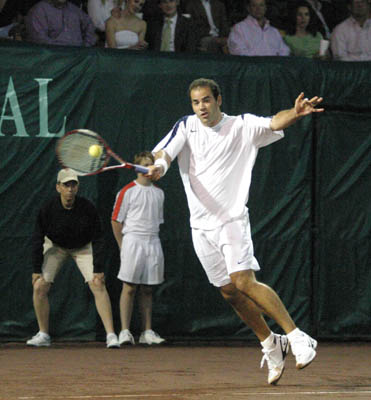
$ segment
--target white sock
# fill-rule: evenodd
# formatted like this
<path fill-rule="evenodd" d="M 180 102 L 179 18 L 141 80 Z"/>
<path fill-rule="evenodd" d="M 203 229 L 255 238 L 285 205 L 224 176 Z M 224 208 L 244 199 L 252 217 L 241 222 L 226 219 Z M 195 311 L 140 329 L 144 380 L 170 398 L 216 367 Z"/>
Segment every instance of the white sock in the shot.
<path fill-rule="evenodd" d="M 42 334 L 42 336 L 44 336 L 45 338 L 49 338 L 50 337 L 48 333 L 41 331 L 38 332 Z"/>
<path fill-rule="evenodd" d="M 301 332 L 299 328 L 295 328 L 295 329 L 286 335 L 290 342 L 292 340 L 297 336 L 301 334 Z"/>
<path fill-rule="evenodd" d="M 262 342 L 261 343 L 262 347 L 267 350 L 270 350 L 274 348 L 275 347 L 274 342 L 274 334 L 272 331 L 269 336 Z"/>

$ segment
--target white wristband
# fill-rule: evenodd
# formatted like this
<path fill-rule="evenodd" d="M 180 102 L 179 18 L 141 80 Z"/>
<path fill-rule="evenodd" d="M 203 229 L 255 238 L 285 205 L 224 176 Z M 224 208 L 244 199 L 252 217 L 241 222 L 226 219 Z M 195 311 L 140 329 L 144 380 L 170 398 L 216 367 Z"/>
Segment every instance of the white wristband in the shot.
<path fill-rule="evenodd" d="M 165 175 L 169 167 L 169 166 L 166 160 L 162 158 L 160 158 L 155 161 L 154 165 L 162 166 L 163 167 L 163 171 L 164 171 L 162 175 L 163 176 Z"/>

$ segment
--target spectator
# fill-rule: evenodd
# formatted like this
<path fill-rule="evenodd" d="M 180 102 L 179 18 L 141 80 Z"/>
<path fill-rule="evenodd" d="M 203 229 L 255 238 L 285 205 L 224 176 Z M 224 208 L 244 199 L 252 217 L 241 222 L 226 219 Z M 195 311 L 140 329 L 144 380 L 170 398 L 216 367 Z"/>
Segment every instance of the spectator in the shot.
<path fill-rule="evenodd" d="M 311 58 L 319 55 L 320 42 L 323 37 L 321 33 L 318 30 L 314 14 L 308 3 L 304 1 L 298 3 L 296 7 L 292 9 L 286 36 L 284 38 L 285 43 L 290 47 L 290 55 L 307 57 Z"/>
<path fill-rule="evenodd" d="M 227 53 L 227 39 L 230 29 L 229 23 L 226 16 L 226 12 L 224 4 L 218 0 L 188 0 L 184 6 L 185 8 L 185 12 L 191 15 L 198 37 L 199 37 L 198 50 L 211 53 Z"/>
<path fill-rule="evenodd" d="M 79 8 L 67 0 L 41 0 L 30 9 L 26 17 L 26 22 L 27 40 L 37 43 L 44 44 L 48 44 L 72 46 L 93 46 L 96 42 L 97 38 L 94 32 L 94 26 L 89 16 Z"/>
<path fill-rule="evenodd" d="M 120 9 L 124 8 L 124 0 L 88 0 L 88 4 L 87 6 L 88 10 L 88 14 L 92 20 L 95 27 L 98 31 L 103 32 L 105 31 L 105 24 L 108 19 L 112 16 L 112 10 L 116 9 Z"/>
<path fill-rule="evenodd" d="M 161 344 L 165 340 L 152 330 L 152 286 L 160 284 L 164 281 L 164 258 L 158 233 L 160 224 L 163 223 L 163 210 L 164 194 L 161 189 L 153 185 L 150 179 L 139 172 L 137 179 L 124 187 L 117 195 L 112 216 L 112 227 L 121 255 L 121 264 L 118 277 L 123 283 L 120 301 L 121 331 L 119 337 L 119 344 L 135 344 L 134 338 L 130 331 L 130 324 L 135 296 L 139 287 L 139 302 L 142 320 L 142 332 L 139 339 L 139 344 Z M 134 163 L 147 167 L 154 164 L 154 156 L 149 152 L 142 152 L 135 156 Z"/>
<path fill-rule="evenodd" d="M 334 59 L 345 61 L 371 61 L 371 25 L 370 4 L 368 0 L 349 0 L 348 5 L 351 16 L 335 27 L 331 37 L 331 48 Z"/>
<path fill-rule="evenodd" d="M 149 50 L 184 52 L 196 52 L 196 35 L 190 18 L 180 14 L 178 8 L 179 0 L 158 0 L 158 3 L 163 15 L 161 20 L 155 19 L 148 21 L 148 26 L 146 38 L 149 45 Z"/>
<path fill-rule="evenodd" d="M 107 47 L 112 48 L 138 50 L 143 50 L 147 48 L 148 44 L 144 39 L 146 34 L 147 27 L 147 23 L 136 15 L 142 10 L 145 0 L 127 0 L 124 10 L 121 10 L 117 19 L 114 15 L 106 21 L 106 43 Z"/>
<path fill-rule="evenodd" d="M 58 172 L 56 188 L 59 195 L 48 201 L 39 211 L 32 239 L 33 243 L 32 257 L 33 261 L 33 271 L 32 278 L 34 307 L 40 331 L 26 343 L 31 347 L 50 346 L 51 342 L 49 331 L 49 305 L 48 294 L 56 276 L 67 259 L 72 258 L 76 263 L 94 295 L 96 307 L 101 318 L 107 334 L 107 348 L 119 347 L 118 339 L 114 332 L 110 299 L 104 281 L 104 274 L 102 270 L 102 254 L 104 246 L 100 221 L 97 211 L 93 204 L 86 199 L 78 196 L 79 182 L 76 173 L 70 169 L 63 169 Z"/>
<path fill-rule="evenodd" d="M 267 10 L 266 4 L 265 0 L 248 0 L 247 8 L 249 15 L 242 21 L 233 26 L 228 39 L 228 46 L 230 54 L 236 55 L 253 56 L 285 56 L 289 55 L 290 51 L 288 47 L 284 42 L 281 35 L 277 29 L 271 26 L 265 15 Z"/>

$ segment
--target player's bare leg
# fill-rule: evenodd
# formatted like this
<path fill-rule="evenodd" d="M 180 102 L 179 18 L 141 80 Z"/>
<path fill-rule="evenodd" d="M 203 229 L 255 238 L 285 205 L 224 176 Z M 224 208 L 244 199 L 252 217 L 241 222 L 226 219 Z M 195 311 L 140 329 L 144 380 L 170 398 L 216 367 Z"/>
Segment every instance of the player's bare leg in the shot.
<path fill-rule="evenodd" d="M 49 302 L 48 295 L 51 285 L 51 284 L 45 281 L 43 277 L 41 277 L 35 281 L 33 287 L 33 300 L 34 308 L 39 328 L 40 331 L 49 334 L 49 322 L 50 306 Z"/>
<path fill-rule="evenodd" d="M 296 326 L 279 297 L 273 289 L 266 285 L 256 280 L 254 271 L 250 270 L 236 272 L 231 274 L 231 278 L 234 285 L 242 292 L 250 298 L 269 316 L 276 321 L 287 334 L 294 330 Z"/>
<path fill-rule="evenodd" d="M 286 333 L 291 345 L 292 351 L 296 358 L 296 367 L 301 370 L 312 362 L 316 355 L 317 341 L 297 328 L 279 297 L 273 289 L 266 285 L 257 281 L 253 270 L 234 272 L 230 277 L 232 281 L 238 289 L 254 301 L 265 313 L 276 321 Z"/>
<path fill-rule="evenodd" d="M 261 365 L 261 368 L 263 366 L 265 361 L 267 361 L 268 367 L 268 384 L 277 384 L 283 373 L 285 368 L 285 358 L 288 352 L 288 341 L 286 337 L 272 333 L 262 314 L 262 310 L 249 298 L 234 286 L 233 282 L 220 288 L 221 294 L 231 305 L 237 314 L 254 332 L 260 341 L 263 348 L 262 350 L 264 354 Z"/>
<path fill-rule="evenodd" d="M 220 288 L 220 291 L 225 300 L 231 305 L 237 314 L 253 331 L 262 343 L 271 333 L 271 331 L 263 317 L 261 309 L 250 299 L 247 296 L 237 289 L 235 285 L 231 283 Z"/>

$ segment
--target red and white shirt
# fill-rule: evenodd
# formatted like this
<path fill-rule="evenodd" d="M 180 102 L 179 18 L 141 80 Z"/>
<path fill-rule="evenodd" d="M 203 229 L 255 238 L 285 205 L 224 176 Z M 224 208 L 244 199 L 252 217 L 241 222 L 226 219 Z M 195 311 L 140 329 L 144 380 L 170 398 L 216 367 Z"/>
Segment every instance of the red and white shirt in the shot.
<path fill-rule="evenodd" d="M 128 233 L 143 234 L 147 235 L 152 234 L 158 234 L 159 230 L 159 225 L 164 222 L 163 217 L 163 213 L 164 193 L 162 189 L 152 184 L 148 186 L 142 185 L 135 181 L 133 181 L 122 188 L 117 195 L 113 210 L 112 219 L 123 224 L 122 234 Z"/>

